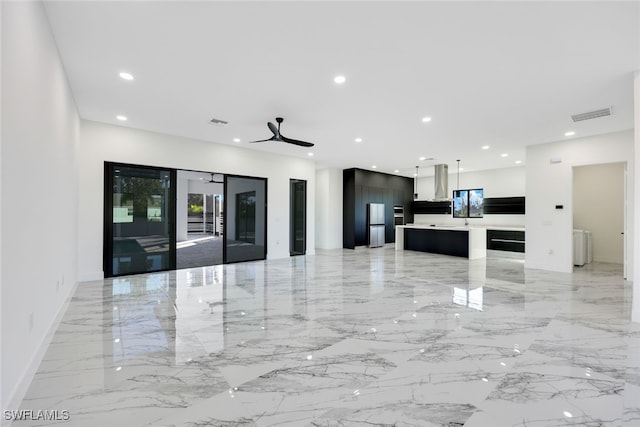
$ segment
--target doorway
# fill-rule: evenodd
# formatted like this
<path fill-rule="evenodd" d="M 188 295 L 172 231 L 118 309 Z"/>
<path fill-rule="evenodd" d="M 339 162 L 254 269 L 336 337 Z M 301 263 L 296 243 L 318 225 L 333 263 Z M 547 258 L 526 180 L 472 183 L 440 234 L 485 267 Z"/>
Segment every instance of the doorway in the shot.
<path fill-rule="evenodd" d="M 626 163 L 622 162 L 577 166 L 573 167 L 573 230 L 585 230 L 589 231 L 587 239 L 587 261 L 591 259 L 595 262 L 603 262 L 623 265 L 625 279 L 626 277 L 626 242 L 625 238 L 626 218 Z"/>
<path fill-rule="evenodd" d="M 290 256 L 303 255 L 306 253 L 306 181 L 302 180 L 290 179 Z"/>
<path fill-rule="evenodd" d="M 223 241 L 224 212 L 222 208 L 224 174 L 219 173 L 177 170 L 177 229 L 176 268 L 180 269 L 223 264 Z"/>

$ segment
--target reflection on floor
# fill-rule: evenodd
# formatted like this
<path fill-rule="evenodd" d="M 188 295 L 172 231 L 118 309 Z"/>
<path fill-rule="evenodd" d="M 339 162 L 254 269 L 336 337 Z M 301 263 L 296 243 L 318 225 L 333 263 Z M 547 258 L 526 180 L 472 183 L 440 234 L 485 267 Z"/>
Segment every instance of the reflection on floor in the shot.
<path fill-rule="evenodd" d="M 538 426 L 584 425 L 640 426 L 640 325 L 630 323 L 631 283 L 623 281 L 619 265 L 597 264 L 569 275 L 524 269 L 522 258 L 491 255 L 485 260 L 473 260 L 382 248 L 376 249 L 320 251 L 317 255 L 150 274 L 80 284 L 20 408 L 69 410 L 70 420 L 63 425 L 82 426 L 457 426 Z M 32 421 L 13 425 L 39 425 Z"/>
<path fill-rule="evenodd" d="M 189 233 L 189 240 L 177 243 L 176 261 L 178 269 L 216 265 L 222 264 L 223 260 L 222 236 L 215 236 L 211 234 L 199 233 Z"/>

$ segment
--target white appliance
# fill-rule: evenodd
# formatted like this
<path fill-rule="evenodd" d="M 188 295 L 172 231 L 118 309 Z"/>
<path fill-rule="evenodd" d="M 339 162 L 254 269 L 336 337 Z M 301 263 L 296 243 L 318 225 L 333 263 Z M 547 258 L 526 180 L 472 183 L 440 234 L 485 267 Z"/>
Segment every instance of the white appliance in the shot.
<path fill-rule="evenodd" d="M 588 233 L 583 230 L 577 229 L 573 229 L 573 266 L 582 266 L 588 262 L 588 236 L 592 233 Z"/>
<path fill-rule="evenodd" d="M 384 204 L 371 203 L 367 205 L 368 212 L 367 213 L 367 220 L 369 247 L 382 247 L 385 243 L 385 223 Z"/>
<path fill-rule="evenodd" d="M 584 230 L 573 229 L 573 266 L 583 266 L 586 261 L 586 243 L 585 239 Z"/>
<path fill-rule="evenodd" d="M 586 230 L 584 231 L 586 243 L 586 263 L 592 263 L 593 259 L 593 249 L 592 234 L 590 231 Z"/>

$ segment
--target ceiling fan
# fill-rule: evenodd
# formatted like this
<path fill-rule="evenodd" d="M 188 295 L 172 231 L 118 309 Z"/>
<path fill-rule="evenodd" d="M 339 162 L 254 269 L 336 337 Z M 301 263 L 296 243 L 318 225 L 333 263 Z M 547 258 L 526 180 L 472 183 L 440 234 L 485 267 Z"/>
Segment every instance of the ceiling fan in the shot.
<path fill-rule="evenodd" d="M 264 142 L 269 141 L 278 141 L 292 144 L 304 147 L 312 147 L 315 145 L 309 142 L 292 139 L 286 137 L 280 133 L 280 125 L 284 119 L 280 117 L 278 117 L 275 119 L 278 124 L 277 126 L 271 122 L 266 123 L 273 134 L 271 138 L 263 140 L 253 141 L 249 141 L 252 143 Z"/>

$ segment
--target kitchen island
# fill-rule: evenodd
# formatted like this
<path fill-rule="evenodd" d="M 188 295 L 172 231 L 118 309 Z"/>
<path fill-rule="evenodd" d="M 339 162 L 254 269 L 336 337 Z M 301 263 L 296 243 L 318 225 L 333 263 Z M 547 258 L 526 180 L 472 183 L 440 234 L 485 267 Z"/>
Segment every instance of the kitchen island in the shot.
<path fill-rule="evenodd" d="M 482 227 L 456 226 L 412 224 L 396 226 L 395 233 L 396 233 L 395 248 L 398 251 L 405 250 L 413 250 L 468 258 L 472 260 L 486 257 L 486 248 L 487 244 L 486 229 Z"/>

